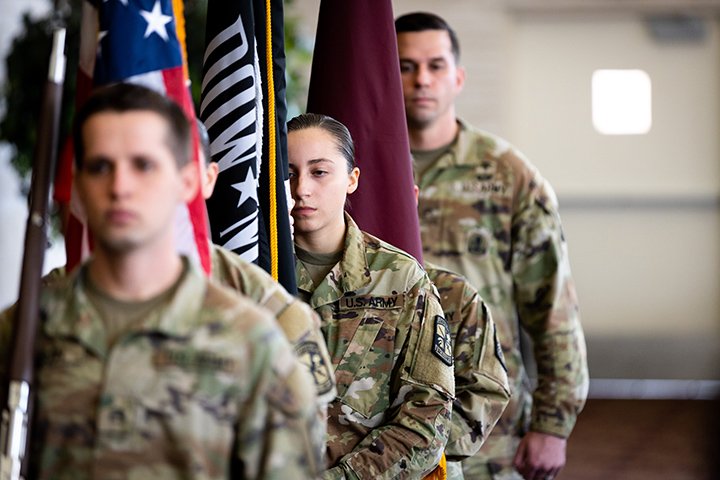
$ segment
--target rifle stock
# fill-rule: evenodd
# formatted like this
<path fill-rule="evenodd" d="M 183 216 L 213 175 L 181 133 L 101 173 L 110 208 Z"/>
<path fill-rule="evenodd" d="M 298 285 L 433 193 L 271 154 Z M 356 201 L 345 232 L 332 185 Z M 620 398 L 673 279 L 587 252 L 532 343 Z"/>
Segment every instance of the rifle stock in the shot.
<path fill-rule="evenodd" d="M 30 199 L 30 208 L 26 229 L 19 297 L 15 314 L 8 372 L 7 401 L 3 404 L 2 425 L 0 432 L 0 480 L 18 480 L 23 478 L 23 466 L 26 462 L 26 441 L 29 437 L 31 388 L 33 384 L 34 347 L 40 312 L 39 300 L 44 256 L 47 240 L 47 226 L 49 194 L 57 151 L 62 94 L 65 71 L 65 58 L 64 54 L 65 28 L 55 28 L 48 77 L 45 86 L 38 128 L 38 141 L 34 152 Z"/>

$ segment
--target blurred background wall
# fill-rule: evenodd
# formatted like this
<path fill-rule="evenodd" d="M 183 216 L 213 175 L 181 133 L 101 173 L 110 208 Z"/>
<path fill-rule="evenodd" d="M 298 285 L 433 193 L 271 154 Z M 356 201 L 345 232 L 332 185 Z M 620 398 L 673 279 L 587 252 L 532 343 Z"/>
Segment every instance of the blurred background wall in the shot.
<path fill-rule="evenodd" d="M 720 2 L 657 0 L 636 1 L 582 0 L 508 1 L 478 0 L 393 0 L 395 15 L 424 9 L 443 16 L 458 32 L 467 79 L 458 106 L 459 114 L 477 126 L 504 136 L 534 162 L 557 191 L 578 289 L 592 377 L 591 394 L 605 396 L 707 398 L 717 394 L 720 377 L 720 22 Z M 599 69 L 641 69 L 651 81 L 652 123 L 649 133 L 637 135 L 603 135 L 593 127 L 591 85 L 593 72 Z M 302 30 L 312 42 L 319 2 L 315 0 L 296 0 L 287 13 L 301 19 Z"/>

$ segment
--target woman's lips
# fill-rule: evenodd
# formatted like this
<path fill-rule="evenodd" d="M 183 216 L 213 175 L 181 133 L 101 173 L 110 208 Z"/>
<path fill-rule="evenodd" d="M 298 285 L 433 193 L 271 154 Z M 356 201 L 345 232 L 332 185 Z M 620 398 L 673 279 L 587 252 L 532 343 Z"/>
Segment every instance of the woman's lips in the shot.
<path fill-rule="evenodd" d="M 292 211 L 293 215 L 308 215 L 312 213 L 317 210 L 315 208 L 306 206 L 301 206 L 303 207 L 295 207 Z"/>

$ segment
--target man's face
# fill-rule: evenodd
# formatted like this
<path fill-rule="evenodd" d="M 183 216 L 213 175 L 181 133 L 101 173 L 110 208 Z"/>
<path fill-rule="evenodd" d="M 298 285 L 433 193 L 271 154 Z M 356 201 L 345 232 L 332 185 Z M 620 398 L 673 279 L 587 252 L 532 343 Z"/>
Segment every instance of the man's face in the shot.
<path fill-rule="evenodd" d="M 122 113 L 104 112 L 93 115 L 85 122 L 82 131 L 85 153 L 81 168 L 76 172 L 76 186 L 86 211 L 89 227 L 99 247 L 111 252 L 124 253 L 140 249 L 160 241 L 172 241 L 176 207 L 193 196 L 197 187 L 197 172 L 190 163 L 180 170 L 165 140 L 169 134 L 167 122 L 158 114 L 148 111 L 131 111 Z"/>
<path fill-rule="evenodd" d="M 407 32 L 398 34 L 397 38 L 406 114 L 410 129 L 422 129 L 430 127 L 439 119 L 450 115 L 454 121 L 454 100 L 462 89 L 464 81 L 464 71 L 457 66 L 453 55 L 449 34 L 443 30 L 427 30 L 419 32 Z"/>

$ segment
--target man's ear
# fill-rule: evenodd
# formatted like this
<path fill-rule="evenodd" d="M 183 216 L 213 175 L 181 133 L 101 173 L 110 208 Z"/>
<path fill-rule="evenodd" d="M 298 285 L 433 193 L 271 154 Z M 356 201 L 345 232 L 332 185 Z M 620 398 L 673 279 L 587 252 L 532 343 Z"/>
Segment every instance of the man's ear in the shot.
<path fill-rule="evenodd" d="M 350 182 L 347 189 L 347 194 L 351 194 L 355 192 L 358 188 L 359 182 L 360 171 L 358 167 L 354 167 L 352 171 L 349 174 L 349 178 Z"/>
<path fill-rule="evenodd" d="M 460 66 L 456 66 L 456 85 L 457 91 L 458 93 L 462 91 L 464 87 L 466 73 L 464 67 Z"/>

